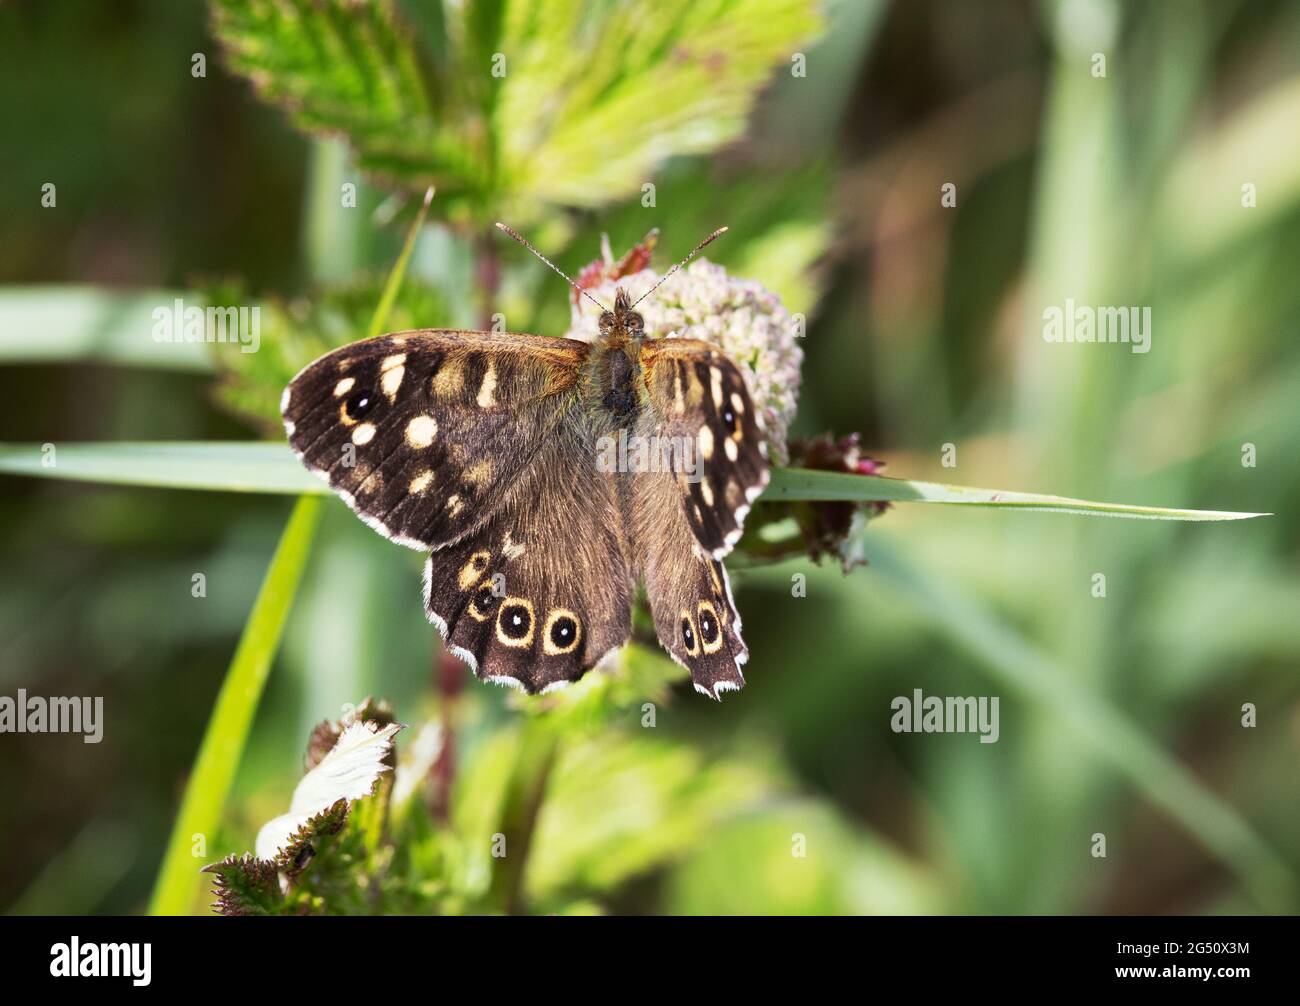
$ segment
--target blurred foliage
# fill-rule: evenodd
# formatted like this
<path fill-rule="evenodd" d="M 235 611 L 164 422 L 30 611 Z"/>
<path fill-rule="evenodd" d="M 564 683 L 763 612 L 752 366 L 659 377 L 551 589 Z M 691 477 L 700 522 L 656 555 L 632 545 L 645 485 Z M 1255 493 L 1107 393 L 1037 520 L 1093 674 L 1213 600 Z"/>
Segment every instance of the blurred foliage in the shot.
<path fill-rule="evenodd" d="M 275 300 L 259 305 L 262 346 L 256 353 L 214 353 L 220 380 L 216 393 L 221 404 L 266 434 L 281 439 L 283 431 L 279 405 L 283 389 L 304 366 L 328 351 L 363 337 L 382 290 L 382 283 L 366 280 L 328 287 L 315 297 L 305 297 L 289 303 Z M 389 330 L 397 331 L 420 327 L 426 319 L 442 316 L 440 294 L 426 285 L 406 281 L 401 287 L 389 315 Z M 247 296 L 234 286 L 214 287 L 203 293 L 205 303 L 220 305 L 247 303 Z"/>
<path fill-rule="evenodd" d="M 477 325 L 500 309 L 512 328 L 559 334 L 568 322 L 567 290 L 521 251 L 481 237 L 495 217 L 524 229 L 569 272 L 594 258 L 602 231 L 620 248 L 661 227 L 660 262 L 672 261 L 720 222 L 733 228 L 709 253 L 810 315 L 798 433 L 861 430 L 864 449 L 902 476 L 1279 515 L 1267 521 L 1192 526 L 896 505 L 862 540 L 870 566 L 848 577 L 798 561 L 738 571 L 732 579 L 751 651 L 748 688 L 719 707 L 695 698 L 655 650 L 630 646 L 618 671 L 530 701 L 448 674 L 418 604 L 419 564 L 329 503 L 225 809 L 194 868 L 243 852 L 292 791 L 312 726 L 363 694 L 385 694 L 408 724 L 379 841 L 373 801 L 322 846 L 299 885 L 313 910 L 374 911 L 313 883 L 364 862 L 393 911 L 718 912 L 1296 912 L 1300 851 L 1300 634 L 1299 446 L 1300 163 L 1289 146 L 1300 118 L 1300 9 L 1288 2 L 827 3 L 823 38 L 809 4 L 477 4 L 217 3 L 210 19 L 198 4 L 86 2 L 1 5 L 0 119 L 16 143 L 0 198 L 8 239 L 0 253 L 0 378 L 7 440 L 228 440 L 273 415 L 280 381 L 324 345 L 361 336 L 417 191 L 433 179 L 440 189 L 393 312 L 394 325 Z M 0 594 L 3 691 L 104 695 L 109 727 L 98 749 L 69 737 L 0 737 L 0 901 L 12 912 L 123 912 L 144 909 L 194 754 L 287 512 L 276 498 L 4 480 L 3 564 L 23 581 Z M 148 306 L 198 291 L 263 305 L 263 349 L 250 359 L 148 340 Z M 1043 343 L 1040 311 L 1067 298 L 1153 306 L 1152 353 Z M 916 688 L 935 695 L 1002 695 L 1002 739 L 891 733 L 889 700 Z M 212 406 L 212 368 L 239 420 Z M 494 833 L 528 855 L 493 859 Z M 38 205 L 44 182 L 59 184 L 58 209 Z M 242 896 L 271 905 L 269 875 Z M 194 52 L 210 55 L 207 79 L 189 76 Z M 1096 831 L 1109 836 L 1106 860 L 1087 854 Z M 787 72 L 794 49 L 807 54 L 807 78 Z M 357 208 L 340 207 L 340 185 L 357 184 Z M 193 572 L 207 574 L 207 597 L 190 596 Z M 1108 54 L 1107 77 L 1091 76 L 1094 51 Z M 1245 702 L 1258 706 L 1259 726 L 1241 728 Z M 1089 595 L 1095 573 L 1107 575 L 1108 597 Z"/>

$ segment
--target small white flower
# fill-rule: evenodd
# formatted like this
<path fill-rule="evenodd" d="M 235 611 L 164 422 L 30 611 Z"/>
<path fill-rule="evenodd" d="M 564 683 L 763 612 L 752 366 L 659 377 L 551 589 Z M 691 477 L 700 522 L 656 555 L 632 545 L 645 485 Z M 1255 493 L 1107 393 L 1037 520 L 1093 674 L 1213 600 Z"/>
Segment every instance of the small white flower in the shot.
<path fill-rule="evenodd" d="M 668 279 L 653 295 L 636 307 L 644 318 L 646 335 L 655 338 L 695 338 L 717 345 L 736 363 L 746 380 L 751 397 L 764 416 L 773 459 L 781 465 L 787 462 L 786 431 L 796 411 L 803 353 L 796 338 L 796 323 L 775 295 L 756 282 L 730 277 L 724 268 L 700 258 Z M 612 305 L 617 287 L 623 287 L 634 301 L 661 279 L 653 270 L 644 270 L 617 280 L 604 280 L 588 290 L 599 301 Z M 598 308 L 582 297 L 574 307 L 568 337 L 590 342 L 598 337 Z"/>
<path fill-rule="evenodd" d="M 314 816 L 327 809 L 341 799 L 356 800 L 370 795 L 377 780 L 389 768 L 382 762 L 392 747 L 392 738 L 403 726 L 393 723 L 380 728 L 374 722 L 354 722 L 345 727 L 335 744 L 314 768 L 304 776 L 294 791 L 289 812 L 270 821 L 259 831 L 255 844 L 255 853 L 259 859 L 274 860 L 280 851 L 289 845 L 293 835 Z"/>

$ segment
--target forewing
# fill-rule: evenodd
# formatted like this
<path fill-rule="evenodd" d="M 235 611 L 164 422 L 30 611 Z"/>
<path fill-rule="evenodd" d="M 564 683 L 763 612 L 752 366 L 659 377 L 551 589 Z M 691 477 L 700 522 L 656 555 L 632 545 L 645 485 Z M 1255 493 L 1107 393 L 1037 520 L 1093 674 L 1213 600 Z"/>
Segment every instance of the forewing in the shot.
<path fill-rule="evenodd" d="M 392 334 L 348 345 L 321 357 L 298 374 L 284 391 L 281 406 L 290 445 L 308 468 L 323 478 L 362 519 L 388 538 L 418 550 L 436 549 L 460 540 L 489 520 L 575 400 L 579 375 L 589 347 L 577 341 L 533 336 L 450 330 L 419 330 Z"/>
<path fill-rule="evenodd" d="M 688 440 L 696 444 L 696 472 L 675 471 L 676 483 L 690 531 L 711 558 L 720 559 L 732 549 L 739 538 L 751 504 L 768 483 L 767 449 L 761 417 L 753 404 L 739 368 L 714 346 L 700 340 L 668 338 L 645 341 L 640 354 L 645 399 L 649 406 L 641 431 L 681 443 Z"/>
<path fill-rule="evenodd" d="M 426 612 L 456 655 L 467 662 L 480 678 L 538 693 L 576 680 L 629 637 L 634 586 L 619 517 L 616 484 L 596 471 L 593 451 L 578 407 L 565 417 L 486 523 L 462 540 L 430 555 L 425 572 Z"/>

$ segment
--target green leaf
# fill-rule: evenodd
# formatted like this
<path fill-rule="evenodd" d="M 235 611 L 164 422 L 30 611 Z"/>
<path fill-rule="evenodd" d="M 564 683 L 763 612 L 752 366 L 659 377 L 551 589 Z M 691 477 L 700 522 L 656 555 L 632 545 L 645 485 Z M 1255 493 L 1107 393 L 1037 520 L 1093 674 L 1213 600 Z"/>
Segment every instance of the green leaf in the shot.
<path fill-rule="evenodd" d="M 777 773 L 770 760 L 756 754 L 746 757 L 715 757 L 691 745 L 650 736 L 659 731 L 641 729 L 641 709 L 627 710 L 623 729 L 566 741 L 557 757 L 538 816 L 526 873 L 526 889 L 532 899 L 551 900 L 576 894 L 609 892 L 631 877 L 680 858 L 707 841 L 719 823 L 751 807 L 776 789 Z"/>
<path fill-rule="evenodd" d="M 328 487 L 305 471 L 286 445 L 266 443 L 172 443 L 128 442 L 105 444 L 71 444 L 56 446 L 56 465 L 46 468 L 41 444 L 0 444 L 0 473 L 161 487 L 271 493 L 329 493 Z M 949 485 L 896 478 L 799 469 L 776 469 L 762 500 L 877 501 L 932 503 L 1118 517 L 1191 521 L 1228 521 L 1271 515 L 1264 513 L 1197 510 L 1089 501 L 1050 495 Z"/>
<path fill-rule="evenodd" d="M 320 509 L 320 499 L 305 496 L 298 501 L 268 569 L 218 697 L 176 819 L 150 906 L 151 915 L 179 915 L 190 910 L 199 878 L 192 850 L 195 835 L 211 838 L 215 834 L 290 607 L 307 560 Z"/>
<path fill-rule="evenodd" d="M 591 207 L 636 193 L 670 155 L 709 152 L 740 135 L 758 88 L 823 26 L 813 0 L 664 0 L 651 11 L 627 0 L 595 5 L 574 0 L 507 0 L 503 3 L 448 3 L 412 10 L 419 32 L 401 21 L 391 0 L 362 4 L 341 0 L 213 0 L 213 24 L 231 69 L 251 79 L 263 98 L 282 107 L 303 131 L 346 135 L 361 169 L 405 187 L 438 185 L 452 218 L 470 213 L 485 224 L 492 209 L 522 224 L 549 204 Z"/>
<path fill-rule="evenodd" d="M 487 180 L 482 138 L 475 144 L 466 122 L 447 121 L 447 98 L 426 80 L 419 64 L 419 49 L 409 29 L 400 23 L 390 0 L 359 4 L 350 0 L 216 0 L 212 5 L 214 34 L 223 45 L 229 69 L 249 78 L 262 98 L 285 109 L 297 127 L 312 134 L 345 134 L 354 150 L 360 167 L 375 174 L 399 178 L 409 188 L 436 184 L 447 193 L 478 190 Z"/>

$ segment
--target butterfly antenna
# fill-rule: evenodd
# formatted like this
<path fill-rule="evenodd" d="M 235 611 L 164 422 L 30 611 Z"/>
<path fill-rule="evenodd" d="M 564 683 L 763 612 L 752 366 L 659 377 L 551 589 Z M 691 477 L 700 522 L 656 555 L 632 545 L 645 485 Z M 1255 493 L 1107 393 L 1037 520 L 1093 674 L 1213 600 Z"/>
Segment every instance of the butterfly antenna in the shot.
<path fill-rule="evenodd" d="M 703 249 L 717 238 L 728 231 L 728 227 L 724 226 L 719 228 L 703 240 L 679 263 L 673 267 L 652 287 L 632 304 L 633 308 L 657 289 L 681 268 L 686 265 Z"/>
<path fill-rule="evenodd" d="M 609 309 L 595 298 L 560 269 L 519 233 L 503 223 L 498 222 L 494 225 L 502 231 L 520 243 L 554 271 L 562 277 L 580 294 L 584 296 L 603 311 L 609 311 Z"/>

